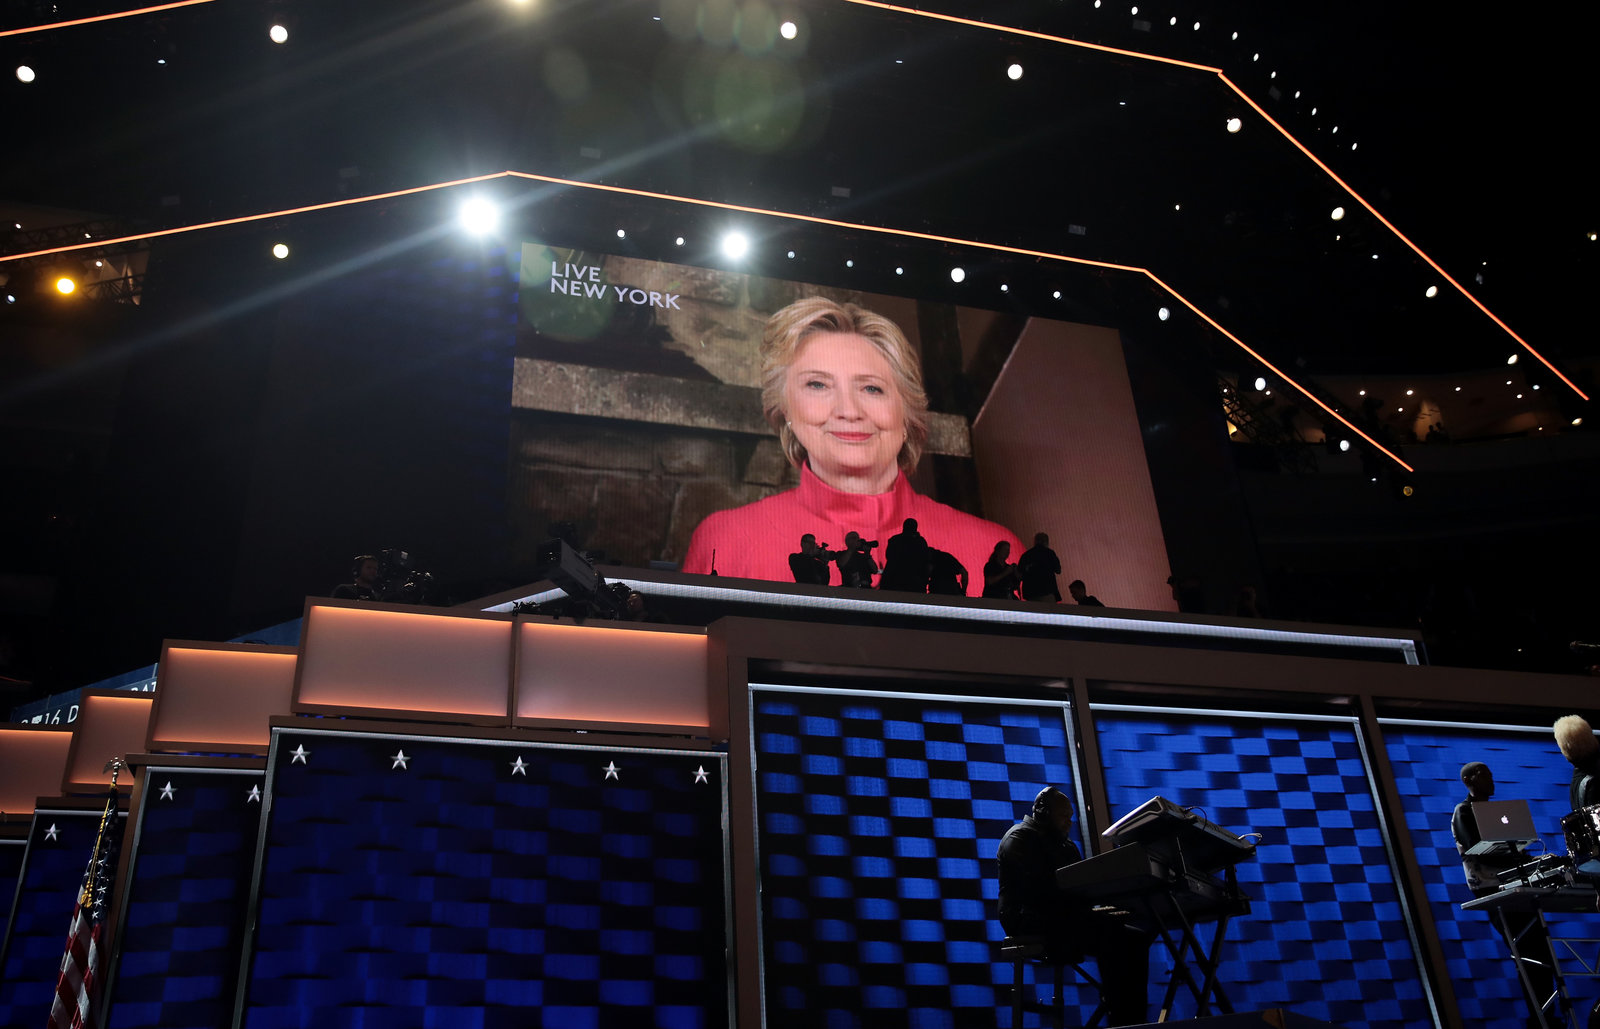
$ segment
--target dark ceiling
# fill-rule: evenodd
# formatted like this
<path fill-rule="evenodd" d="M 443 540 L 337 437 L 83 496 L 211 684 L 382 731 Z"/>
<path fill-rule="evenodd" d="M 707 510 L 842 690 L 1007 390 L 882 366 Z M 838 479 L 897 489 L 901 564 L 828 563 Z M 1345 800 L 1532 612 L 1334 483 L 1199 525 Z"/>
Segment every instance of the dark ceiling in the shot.
<path fill-rule="evenodd" d="M 1515 344 L 1212 72 L 930 17 L 943 13 L 1217 68 L 1540 351 L 1568 370 L 1596 352 L 1583 301 L 1600 265 L 1600 217 L 1584 147 L 1596 92 L 1583 55 L 1600 18 L 1591 4 L 1494 18 L 1453 7 L 1365 1 L 1335 5 L 1044 0 L 1000 5 L 944 0 L 919 14 L 856 3 L 684 0 L 636 3 L 535 0 L 342 0 L 338 3 L 216 3 L 2 39 L 7 148 L 0 200 L 137 218 L 151 227 L 257 212 L 511 168 L 1143 266 L 1274 360 L 1310 373 L 1450 371 L 1501 364 Z M 116 9 L 101 0 L 12 8 L 12 28 Z M 965 300 L 982 305 L 997 283 L 975 280 Z M 35 66 L 39 78 L 25 86 L 8 73 L 17 62 Z M 273 20 L 292 30 L 285 46 L 266 38 Z M 783 17 L 801 26 L 793 42 L 775 34 Z"/>

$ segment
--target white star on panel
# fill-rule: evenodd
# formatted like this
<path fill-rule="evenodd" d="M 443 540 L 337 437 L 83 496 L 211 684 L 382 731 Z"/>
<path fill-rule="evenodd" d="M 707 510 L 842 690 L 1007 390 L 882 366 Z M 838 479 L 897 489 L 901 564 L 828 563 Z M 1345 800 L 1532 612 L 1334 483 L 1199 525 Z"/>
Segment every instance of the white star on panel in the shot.
<path fill-rule="evenodd" d="M 292 752 L 291 764 L 296 763 L 308 764 L 307 759 L 310 753 L 302 745 L 298 745 L 296 749 Z"/>
<path fill-rule="evenodd" d="M 44 839 L 53 841 L 58 839 L 59 831 L 58 826 L 53 822 L 46 830 Z"/>
<path fill-rule="evenodd" d="M 174 786 L 169 780 L 161 789 L 159 795 L 159 799 L 166 800 L 170 800 L 174 799 Z"/>
<path fill-rule="evenodd" d="M 526 769 L 527 765 L 523 760 L 519 754 L 511 766 L 513 775 L 522 775 L 526 778 Z"/>
<path fill-rule="evenodd" d="M 391 756 L 392 761 L 391 770 L 398 768 L 404 770 L 408 769 L 409 758 L 401 748 L 396 754 Z"/>
<path fill-rule="evenodd" d="M 261 791 L 259 785 L 253 785 L 247 795 L 247 803 L 251 802 L 260 803 L 261 799 Z"/>
<path fill-rule="evenodd" d="M 707 783 L 709 782 L 707 773 L 702 764 L 696 771 L 694 781 L 696 783 Z"/>
<path fill-rule="evenodd" d="M 604 778 L 607 780 L 616 780 L 620 781 L 619 770 L 613 761 L 604 767 L 605 774 Z"/>

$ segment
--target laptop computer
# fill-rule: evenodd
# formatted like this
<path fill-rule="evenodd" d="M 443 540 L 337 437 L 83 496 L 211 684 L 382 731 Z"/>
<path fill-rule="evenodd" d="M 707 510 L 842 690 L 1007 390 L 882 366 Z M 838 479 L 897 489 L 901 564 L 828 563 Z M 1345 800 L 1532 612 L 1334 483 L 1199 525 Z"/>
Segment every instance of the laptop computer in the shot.
<path fill-rule="evenodd" d="M 1538 839 L 1528 802 L 1524 800 L 1497 801 L 1473 802 L 1471 809 L 1482 841 L 1467 850 L 1468 855 L 1478 855 L 1512 846 L 1521 849 Z"/>

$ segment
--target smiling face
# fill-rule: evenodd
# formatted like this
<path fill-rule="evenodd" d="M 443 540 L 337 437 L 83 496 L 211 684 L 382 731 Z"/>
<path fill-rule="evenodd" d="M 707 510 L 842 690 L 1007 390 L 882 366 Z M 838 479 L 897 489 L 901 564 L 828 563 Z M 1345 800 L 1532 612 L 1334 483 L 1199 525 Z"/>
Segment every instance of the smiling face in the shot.
<path fill-rule="evenodd" d="M 787 371 L 784 392 L 784 411 L 792 431 L 806 452 L 813 471 L 827 486 L 853 493 L 881 493 L 891 489 L 898 474 L 897 457 L 906 438 L 905 410 L 890 363 L 870 341 L 852 333 L 820 332 L 804 339 Z"/>

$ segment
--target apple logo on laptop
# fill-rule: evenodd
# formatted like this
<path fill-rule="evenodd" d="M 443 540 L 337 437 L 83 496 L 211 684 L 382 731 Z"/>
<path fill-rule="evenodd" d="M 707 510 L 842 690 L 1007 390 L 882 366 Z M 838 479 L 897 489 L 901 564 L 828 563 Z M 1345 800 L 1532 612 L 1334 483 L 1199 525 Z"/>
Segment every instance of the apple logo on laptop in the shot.
<path fill-rule="evenodd" d="M 1503 814 L 1500 819 L 1501 823 L 1505 825 L 1509 825 L 1509 820 L 1508 816 Z"/>

